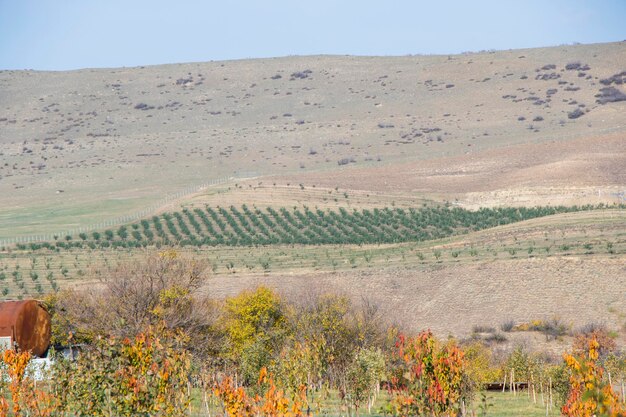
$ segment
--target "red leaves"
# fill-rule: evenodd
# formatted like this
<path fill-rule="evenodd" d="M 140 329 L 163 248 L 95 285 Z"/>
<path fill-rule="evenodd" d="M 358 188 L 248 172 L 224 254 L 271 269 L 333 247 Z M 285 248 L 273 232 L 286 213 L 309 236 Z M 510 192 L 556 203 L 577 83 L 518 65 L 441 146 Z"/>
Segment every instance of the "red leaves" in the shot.
<path fill-rule="evenodd" d="M 430 331 L 425 331 L 411 339 L 401 335 L 396 342 L 396 362 L 397 366 L 390 384 L 396 414 L 403 416 L 429 414 L 435 416 L 447 415 L 457 412 L 461 395 L 464 368 L 465 364 L 462 351 L 453 343 L 449 343 L 441 347 Z"/>

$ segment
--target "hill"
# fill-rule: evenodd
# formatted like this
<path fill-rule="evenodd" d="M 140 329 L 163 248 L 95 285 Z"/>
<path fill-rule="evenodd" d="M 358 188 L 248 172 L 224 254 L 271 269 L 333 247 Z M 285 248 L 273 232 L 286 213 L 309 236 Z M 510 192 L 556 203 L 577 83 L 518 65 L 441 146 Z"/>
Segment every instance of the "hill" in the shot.
<path fill-rule="evenodd" d="M 625 182 L 624 100 L 624 82 L 626 66 L 626 42 L 491 52 L 444 56 L 366 57 L 334 56 L 296 57 L 62 72 L 0 71 L 0 140 L 3 162 L 0 166 L 0 192 L 4 196 L 0 216 L 0 238 L 70 229 L 129 214 L 162 203 L 163 197 L 213 179 L 235 175 L 278 176 L 273 182 L 377 190 L 394 190 L 440 201 L 458 199 L 469 206 L 568 202 L 618 202 Z"/>
<path fill-rule="evenodd" d="M 51 289 L 94 284 L 99 273 L 108 266 L 130 261 L 165 244 L 179 244 L 187 226 L 193 244 L 177 248 L 190 256 L 208 258 L 215 273 L 207 290 L 215 297 L 238 293 L 239 289 L 265 283 L 293 296 L 314 286 L 374 300 L 414 330 L 428 326 L 441 333 L 468 335 L 472 326 L 497 326 L 507 319 L 517 322 L 558 317 L 574 326 L 603 320 L 624 339 L 626 246 L 624 208 L 626 180 L 626 42 L 437 56 L 373 57 L 330 56 L 296 57 L 60 72 L 0 71 L 0 195 L 0 272 L 5 298 L 37 296 Z M 518 213 L 539 206 L 567 206 L 541 218 L 526 217 L 469 227 L 460 220 L 445 234 L 403 220 L 406 213 L 452 210 L 511 207 Z M 301 241 L 277 234 L 265 220 L 249 225 L 235 216 L 245 207 L 260 214 L 287 212 L 322 221 L 320 211 L 340 218 L 344 212 L 351 225 L 326 223 L 322 231 L 305 224 Z M 213 208 L 229 234 L 243 233 L 228 246 L 201 219 Z M 385 236 L 368 241 L 364 216 L 378 211 L 395 214 L 373 228 Z M 26 237 L 35 235 L 53 243 L 52 249 L 31 250 Z M 103 234 L 110 230 L 118 248 L 97 244 L 92 232 Z M 165 237 L 153 241 L 145 232 L 156 233 L 154 218 L 161 219 Z M 574 212 L 573 205 L 611 206 L 611 209 Z M 55 242 L 85 242 L 81 248 L 58 249 Z M 120 226 L 137 242 L 130 249 L 118 231 Z M 12 246 L 18 238 L 26 246 Z"/>

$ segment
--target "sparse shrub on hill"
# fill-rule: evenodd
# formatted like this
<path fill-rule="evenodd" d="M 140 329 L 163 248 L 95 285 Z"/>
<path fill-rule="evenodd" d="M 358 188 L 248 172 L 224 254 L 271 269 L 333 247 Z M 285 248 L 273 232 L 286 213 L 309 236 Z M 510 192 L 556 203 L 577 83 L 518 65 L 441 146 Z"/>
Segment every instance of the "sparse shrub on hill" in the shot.
<path fill-rule="evenodd" d="M 596 102 L 599 104 L 603 104 L 622 101 L 626 101 L 626 94 L 614 87 L 606 87 L 600 89 L 600 93 L 596 95 L 597 99 Z"/>
<path fill-rule="evenodd" d="M 340 166 L 349 164 L 351 161 L 351 159 L 349 158 L 342 158 L 337 162 Z"/>
<path fill-rule="evenodd" d="M 495 333 L 496 329 L 495 328 L 491 326 L 479 325 L 474 325 L 472 328 L 472 332 L 477 333 Z"/>
<path fill-rule="evenodd" d="M 541 80 L 546 81 L 558 79 L 562 76 L 561 75 L 557 73 L 553 72 L 549 73 L 538 74 L 535 78 L 535 80 Z"/>
<path fill-rule="evenodd" d="M 509 332 L 512 331 L 515 325 L 515 322 L 512 320 L 507 320 L 500 325 L 500 329 L 505 332 Z"/>
<path fill-rule="evenodd" d="M 544 334 L 547 340 L 552 340 L 557 339 L 569 333 L 571 329 L 571 326 L 567 324 L 557 317 L 554 317 L 548 320 L 536 320 L 526 323 L 522 323 L 514 326 L 511 330 L 516 331 L 538 331 Z"/>
<path fill-rule="evenodd" d="M 586 113 L 579 108 L 576 108 L 576 109 L 570 112 L 568 112 L 568 118 L 571 119 L 576 119 L 584 115 Z"/>
<path fill-rule="evenodd" d="M 568 70 L 578 70 L 582 65 L 581 63 L 577 61 L 578 62 L 573 62 L 566 64 L 565 69 Z"/>
<path fill-rule="evenodd" d="M 154 106 L 150 106 L 145 103 L 139 103 L 133 107 L 138 110 L 149 110 L 154 109 Z"/>
<path fill-rule="evenodd" d="M 312 73 L 312 71 L 308 69 L 307 68 L 306 70 L 295 72 L 291 74 L 291 80 L 300 79 L 305 79 L 309 77 Z"/>
<path fill-rule="evenodd" d="M 622 84 L 626 84 L 626 71 L 623 71 L 619 73 L 607 78 L 603 79 L 600 80 L 600 83 L 604 85 L 609 86 L 612 84 L 620 85 Z"/>

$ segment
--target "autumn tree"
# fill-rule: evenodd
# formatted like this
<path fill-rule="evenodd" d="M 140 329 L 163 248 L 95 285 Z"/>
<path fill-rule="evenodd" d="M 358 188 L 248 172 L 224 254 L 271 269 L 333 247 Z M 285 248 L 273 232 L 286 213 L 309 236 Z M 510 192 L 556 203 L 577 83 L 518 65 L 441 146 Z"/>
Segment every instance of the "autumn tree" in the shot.
<path fill-rule="evenodd" d="M 223 314 L 220 320 L 220 325 L 227 336 L 226 356 L 241 369 L 244 381 L 249 384 L 253 384 L 262 368 L 270 366 L 272 361 L 280 352 L 280 348 L 288 330 L 285 312 L 285 304 L 277 294 L 268 288 L 260 287 L 253 291 L 245 291 L 234 297 L 226 299 L 223 308 Z"/>
<path fill-rule="evenodd" d="M 607 328 L 604 325 L 590 324 L 577 333 L 574 338 L 573 345 L 573 350 L 576 355 L 584 355 L 588 352 L 590 341 L 594 339 L 598 342 L 598 355 L 600 359 L 602 359 L 616 350 L 616 345 L 615 340 L 611 337 Z"/>
<path fill-rule="evenodd" d="M 60 404 L 57 398 L 48 391 L 47 387 L 41 385 L 37 385 L 32 375 L 27 372 L 27 367 L 32 357 L 28 351 L 20 352 L 10 349 L 3 352 L 0 356 L 0 417 L 12 415 L 16 417 L 26 416 L 41 417 L 50 417 L 56 415 Z M 5 396 L 5 387 L 10 395 L 10 402 Z M 9 415 L 9 409 L 13 413 Z"/>
<path fill-rule="evenodd" d="M 503 369 L 496 363 L 492 350 L 487 347 L 482 341 L 474 341 L 462 347 L 465 354 L 466 365 L 465 369 L 466 383 L 470 389 L 470 393 L 466 394 L 467 397 L 471 393 L 484 389 L 485 385 L 492 382 L 502 380 Z"/>
<path fill-rule="evenodd" d="M 236 386 L 231 377 L 225 377 L 215 384 L 213 392 L 220 401 L 225 415 L 233 417 L 302 417 L 307 404 L 306 398 L 302 387 L 294 398 L 288 398 L 285 394 L 284 390 L 279 388 L 275 383 L 273 374 L 267 371 L 267 367 L 260 369 L 256 385 L 256 391 L 261 393 L 256 395 L 249 395 L 243 387 Z"/>
<path fill-rule="evenodd" d="M 142 332 L 148 327 L 163 324 L 170 330 L 182 329 L 190 336 L 188 348 L 207 357 L 216 350 L 211 344 L 214 333 L 214 322 L 217 317 L 217 305 L 201 294 L 200 290 L 208 277 L 208 263 L 183 257 L 173 250 L 149 255 L 142 261 L 122 264 L 109 270 L 92 272 L 99 284 L 83 289 L 67 290 L 47 298 L 46 305 L 52 316 L 53 343 L 67 346 L 67 338 L 71 333 L 74 343 L 89 342 L 99 336 L 133 337 Z"/>
<path fill-rule="evenodd" d="M 600 342 L 593 336 L 589 341 L 587 352 L 583 355 L 564 354 L 564 360 L 571 373 L 570 378 L 570 388 L 567 400 L 561 409 L 564 415 L 570 417 L 589 417 L 593 416 L 622 417 L 626 415 L 626 408 L 615 393 L 609 382 L 603 378 L 604 369 L 599 365 Z"/>
<path fill-rule="evenodd" d="M 163 326 L 151 327 L 132 338 L 98 337 L 90 346 L 86 346 L 74 360 L 58 358 L 54 367 L 52 383 L 55 389 L 56 397 L 62 405 L 61 410 L 69 415 L 112 416 L 159 415 L 164 416 L 180 416 L 186 413 L 190 399 L 188 395 L 187 384 L 190 372 L 190 354 L 185 348 L 185 336 L 179 333 L 174 333 Z"/>
<path fill-rule="evenodd" d="M 431 331 L 425 331 L 413 338 L 400 336 L 396 344 L 395 359 L 395 368 L 390 382 L 393 410 L 396 415 L 403 416 L 425 415 L 440 416 L 450 416 L 460 414 L 465 367 L 464 352 L 452 341 L 443 344 L 436 340 Z"/>

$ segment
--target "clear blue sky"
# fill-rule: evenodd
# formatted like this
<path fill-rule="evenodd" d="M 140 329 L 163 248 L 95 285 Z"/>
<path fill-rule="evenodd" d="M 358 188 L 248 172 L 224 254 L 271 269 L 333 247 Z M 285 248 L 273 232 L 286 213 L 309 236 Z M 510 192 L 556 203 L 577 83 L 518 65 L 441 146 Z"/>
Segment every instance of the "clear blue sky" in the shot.
<path fill-rule="evenodd" d="M 507 49 L 558 45 L 576 42 L 589 43 L 626 40 L 626 0 L 492 0 L 488 1 L 352 0 L 209 0 L 201 1 L 113 0 L 0 0 L 0 69 L 17 69 L 60 70 L 90 67 L 119 67 L 181 62 L 318 54 L 382 55 L 443 54 L 490 49 Z"/>

